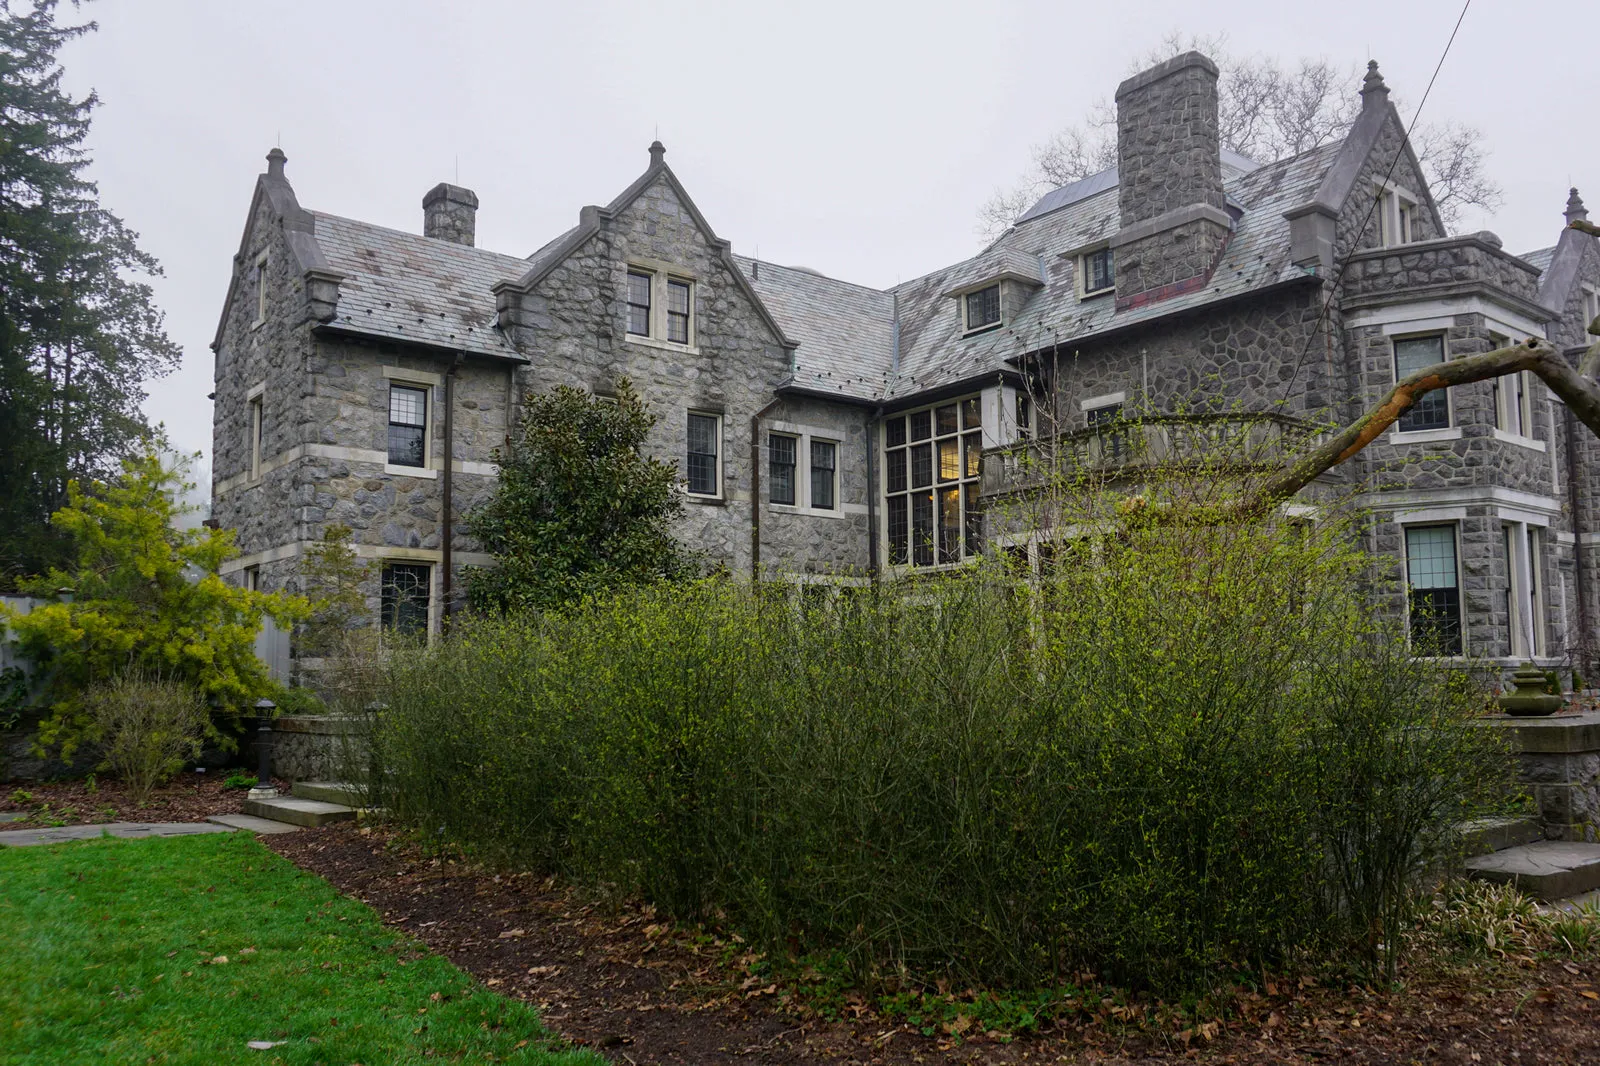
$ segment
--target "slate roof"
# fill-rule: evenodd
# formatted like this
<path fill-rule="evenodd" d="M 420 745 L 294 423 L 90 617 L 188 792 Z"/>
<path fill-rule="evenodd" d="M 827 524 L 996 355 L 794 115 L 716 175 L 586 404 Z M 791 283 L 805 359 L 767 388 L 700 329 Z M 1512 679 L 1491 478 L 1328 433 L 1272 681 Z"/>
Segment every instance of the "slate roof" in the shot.
<path fill-rule="evenodd" d="M 1335 142 L 1291 158 L 1245 172 L 1236 167 L 1224 193 L 1244 210 L 1207 288 L 1119 312 L 1111 294 L 1079 300 L 1074 277 L 1075 265 L 1061 254 L 1114 236 L 1120 226 L 1116 185 L 1103 185 L 1095 192 L 1047 212 L 1030 211 L 985 254 L 1003 251 L 1043 257 L 1049 283 L 1031 298 L 1007 327 L 964 338 L 956 302 L 942 295 L 968 266 L 961 263 L 896 287 L 900 317 L 900 361 L 885 398 L 895 399 L 1001 371 L 1010 359 L 1058 341 L 1077 340 L 1308 275 L 1289 261 L 1289 225 L 1282 212 L 1309 200 L 1343 145 Z"/>
<path fill-rule="evenodd" d="M 525 361 L 496 326 L 496 299 L 490 288 L 499 281 L 517 279 L 529 270 L 528 260 L 313 211 L 314 237 L 333 269 L 342 274 L 336 316 L 327 326 L 401 341 Z"/>
<path fill-rule="evenodd" d="M 1522 254 L 1520 258 L 1536 267 L 1542 274 L 1548 270 L 1556 250 L 1555 246 L 1546 248 Z"/>
<path fill-rule="evenodd" d="M 762 262 L 736 255 L 735 262 L 788 336 L 798 342 L 790 384 L 810 391 L 866 400 L 881 398 L 887 389 L 894 353 L 894 295 L 888 292 L 830 278 L 810 270 Z"/>

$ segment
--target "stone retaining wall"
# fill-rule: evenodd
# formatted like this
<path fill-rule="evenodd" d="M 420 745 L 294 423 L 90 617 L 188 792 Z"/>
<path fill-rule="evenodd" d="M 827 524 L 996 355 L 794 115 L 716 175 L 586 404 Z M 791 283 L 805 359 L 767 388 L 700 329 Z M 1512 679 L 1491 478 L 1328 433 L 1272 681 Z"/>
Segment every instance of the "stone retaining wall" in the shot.
<path fill-rule="evenodd" d="M 1572 841 L 1600 841 L 1600 710 L 1538 718 L 1491 717 L 1483 721 L 1484 726 L 1506 730 L 1510 749 L 1518 756 L 1521 779 L 1534 798 L 1537 811 L 1546 839 Z"/>
<path fill-rule="evenodd" d="M 342 716 L 283 716 L 273 721 L 270 762 L 274 776 L 289 780 L 339 781 L 348 779 L 353 773 L 352 766 L 364 765 L 366 755 L 365 724 L 361 719 Z M 257 766 L 257 756 L 253 753 L 247 765 Z"/>

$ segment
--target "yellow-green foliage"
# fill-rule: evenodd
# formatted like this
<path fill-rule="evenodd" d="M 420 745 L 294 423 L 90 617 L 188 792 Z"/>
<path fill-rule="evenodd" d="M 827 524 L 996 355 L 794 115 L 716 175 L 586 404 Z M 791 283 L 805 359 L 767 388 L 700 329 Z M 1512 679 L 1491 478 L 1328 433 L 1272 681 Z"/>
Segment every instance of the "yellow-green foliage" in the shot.
<path fill-rule="evenodd" d="M 223 713 L 237 713 L 271 689 L 265 667 L 254 654 L 254 642 L 264 616 L 286 625 L 305 617 L 310 605 L 301 597 L 250 591 L 230 585 L 218 575 L 221 564 L 236 554 L 231 531 L 203 528 L 182 530 L 175 527 L 181 478 L 152 452 L 123 461 L 123 477 L 114 483 L 69 484 L 69 504 L 52 515 L 52 522 L 73 539 L 76 560 L 71 570 L 54 570 L 21 582 L 24 593 L 54 600 L 25 615 L 3 615 L 18 643 L 46 679 L 51 715 L 41 728 L 40 744 L 59 745 L 63 758 L 70 758 L 89 722 L 82 698 L 89 689 L 125 674 L 138 673 L 186 682 Z M 71 602 L 56 598 L 63 587 L 72 590 Z"/>
<path fill-rule="evenodd" d="M 449 638 L 392 664 L 375 739 L 383 804 L 422 827 L 491 855 L 646 894 L 672 916 L 724 916 L 766 946 L 840 952 L 862 967 L 1042 986 L 1087 967 L 1116 980 L 1171 990 L 1240 966 L 1280 965 L 1307 950 L 1370 967 L 1391 964 L 1415 875 L 1450 845 L 1450 825 L 1493 800 L 1508 768 L 1485 731 L 1461 727 L 1483 704 L 1457 675 L 1409 655 L 1402 638 L 1371 620 L 1357 582 L 1365 566 L 1344 523 L 1330 516 L 1318 525 L 1133 522 L 1078 527 L 1043 576 L 1013 574 L 998 565 L 803 607 L 781 592 L 715 581 L 628 591 L 549 614 L 461 622 Z"/>

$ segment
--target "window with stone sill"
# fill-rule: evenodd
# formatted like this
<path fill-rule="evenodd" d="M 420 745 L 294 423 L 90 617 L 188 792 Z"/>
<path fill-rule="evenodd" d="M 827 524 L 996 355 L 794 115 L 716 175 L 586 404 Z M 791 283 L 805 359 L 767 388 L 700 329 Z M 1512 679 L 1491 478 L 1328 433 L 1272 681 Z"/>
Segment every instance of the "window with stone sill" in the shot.
<path fill-rule="evenodd" d="M 628 334 L 650 337 L 652 301 L 650 296 L 653 285 L 652 274 L 629 270 L 627 279 L 628 283 Z"/>
<path fill-rule="evenodd" d="M 1522 371 L 1494 379 L 1491 384 L 1496 423 L 1496 428 L 1506 433 L 1529 438 L 1533 437 L 1532 402 L 1531 398 L 1532 384 L 1529 372 Z M 1507 346 L 1510 342 L 1504 337 L 1495 335 L 1490 338 L 1491 350 Z"/>
<path fill-rule="evenodd" d="M 426 468 L 426 432 L 428 412 L 428 390 L 422 387 L 392 384 L 389 393 L 389 411 L 387 461 L 390 465 L 421 468 Z"/>
<path fill-rule="evenodd" d="M 256 260 L 253 273 L 253 280 L 257 303 L 255 320 L 252 325 L 257 327 L 266 321 L 268 301 L 267 281 L 268 255 L 264 253 Z"/>
<path fill-rule="evenodd" d="M 714 498 L 721 496 L 722 473 L 721 466 L 721 436 L 722 420 L 720 415 L 708 413 L 690 412 L 687 417 L 686 490 L 690 495 Z"/>
<path fill-rule="evenodd" d="M 1510 633 L 1509 652 L 1514 658 L 1541 657 L 1547 653 L 1542 582 L 1543 548 L 1543 530 L 1523 523 L 1507 523 L 1502 525 L 1502 546 L 1506 572 L 1503 600 Z M 1528 626 L 1532 629 L 1530 643 Z"/>
<path fill-rule="evenodd" d="M 392 562 L 383 565 L 381 587 L 380 619 L 383 630 L 408 637 L 425 637 L 429 630 L 431 582 L 432 565 L 424 563 Z"/>
<path fill-rule="evenodd" d="M 1109 246 L 1083 253 L 1079 258 L 1080 295 L 1091 296 L 1113 291 L 1115 285 L 1114 257 L 1112 250 Z"/>
<path fill-rule="evenodd" d="M 791 434 L 771 433 L 769 437 L 769 503 L 791 506 L 797 505 L 796 478 L 799 438 Z"/>
<path fill-rule="evenodd" d="M 1398 382 L 1427 367 L 1445 361 L 1445 342 L 1442 334 L 1430 336 L 1396 339 L 1394 343 L 1394 380 Z M 1397 431 L 1410 432 L 1449 428 L 1451 421 L 1448 389 L 1438 389 L 1423 395 L 1397 422 Z"/>
<path fill-rule="evenodd" d="M 263 395 L 257 395 L 249 399 L 249 428 L 248 465 L 249 479 L 253 481 L 258 480 L 262 475 L 263 446 L 264 438 L 264 420 Z"/>
<path fill-rule="evenodd" d="M 988 329 L 1001 323 L 1000 286 L 996 284 L 967 294 L 963 298 L 964 331 L 970 333 Z"/>
<path fill-rule="evenodd" d="M 690 347 L 695 343 L 694 284 L 692 280 L 672 274 L 666 270 L 634 265 L 629 268 L 627 276 L 627 334 L 631 337 L 641 337 Z"/>
<path fill-rule="evenodd" d="M 1391 247 L 1416 241 L 1415 226 L 1417 207 L 1417 200 L 1398 188 L 1379 186 L 1376 191 L 1377 202 L 1375 210 L 1378 230 L 1378 242 L 1380 247 Z"/>
<path fill-rule="evenodd" d="M 1405 527 L 1406 575 L 1408 594 L 1408 622 L 1411 645 L 1419 654 L 1438 656 L 1460 656 L 1463 652 L 1460 587 L 1457 560 L 1456 527 L 1451 525 Z"/>

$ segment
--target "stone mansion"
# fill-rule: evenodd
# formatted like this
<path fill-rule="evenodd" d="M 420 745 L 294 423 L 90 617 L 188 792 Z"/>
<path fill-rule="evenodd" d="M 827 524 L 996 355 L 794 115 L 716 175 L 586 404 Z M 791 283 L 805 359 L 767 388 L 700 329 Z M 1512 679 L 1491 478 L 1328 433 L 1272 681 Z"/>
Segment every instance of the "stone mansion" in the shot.
<path fill-rule="evenodd" d="M 603 395 L 629 377 L 658 418 L 650 449 L 677 462 L 685 508 L 679 535 L 736 574 L 816 583 L 874 580 L 963 564 L 991 544 L 1038 562 L 1049 543 L 1002 528 L 997 507 L 1028 486 L 1009 456 L 1039 440 L 1162 439 L 1187 418 L 1284 429 L 1350 420 L 1417 368 L 1538 334 L 1576 357 L 1600 305 L 1600 240 L 1563 227 L 1555 247 L 1513 256 L 1491 232 L 1449 236 L 1375 64 L 1369 64 L 1358 118 L 1344 137 L 1288 159 L 1256 162 L 1220 148 L 1215 65 L 1189 52 L 1129 78 L 1116 90 L 1118 166 L 1048 193 L 979 255 L 887 290 L 741 256 L 715 232 L 654 143 L 644 172 L 606 205 L 582 207 L 575 225 L 528 255 L 476 248 L 474 193 L 442 183 L 425 195 L 420 236 L 302 208 L 275 148 L 258 178 L 215 340 L 213 519 L 238 537 L 231 579 L 264 588 L 295 587 L 297 558 L 335 522 L 352 528 L 356 554 L 374 562 L 371 610 L 386 625 L 432 632 L 460 594 L 460 567 L 492 563 L 462 530 L 462 518 L 494 487 L 494 451 L 515 428 L 522 397 L 564 383 Z M 1430 395 L 1338 475 L 1367 486 L 1374 549 L 1393 557 L 1407 581 L 1390 608 L 1411 613 L 1446 653 L 1555 660 L 1597 643 L 1600 445 L 1537 379 L 1521 375 Z M 1587 217 L 1574 189 L 1565 218 Z"/>

